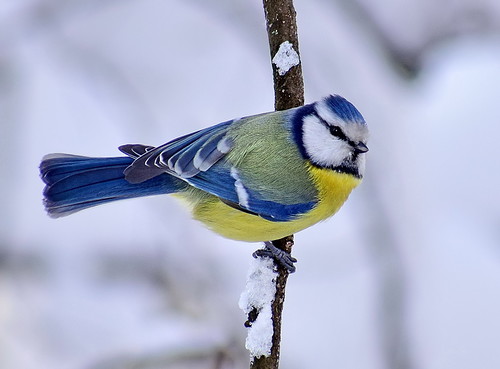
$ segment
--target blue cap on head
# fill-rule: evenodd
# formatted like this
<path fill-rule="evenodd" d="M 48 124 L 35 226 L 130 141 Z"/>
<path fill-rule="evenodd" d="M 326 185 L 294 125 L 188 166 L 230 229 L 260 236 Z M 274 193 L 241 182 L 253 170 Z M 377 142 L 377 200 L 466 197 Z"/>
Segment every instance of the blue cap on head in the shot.
<path fill-rule="evenodd" d="M 366 123 L 363 117 L 353 104 L 348 101 L 344 98 L 338 95 L 331 95 L 324 99 L 324 101 L 330 109 L 342 119 L 346 121 L 353 121 L 358 123 L 365 124 Z"/>

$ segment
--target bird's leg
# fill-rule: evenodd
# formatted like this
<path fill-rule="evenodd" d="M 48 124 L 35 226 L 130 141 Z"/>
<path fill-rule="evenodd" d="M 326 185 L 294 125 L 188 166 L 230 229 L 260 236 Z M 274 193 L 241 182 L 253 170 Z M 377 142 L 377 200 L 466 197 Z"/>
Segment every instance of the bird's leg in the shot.
<path fill-rule="evenodd" d="M 297 262 L 297 259 L 291 256 L 291 254 L 277 247 L 270 241 L 265 241 L 265 247 L 254 252 L 253 255 L 255 258 L 260 257 L 268 257 L 273 259 L 277 264 L 281 266 L 285 269 L 290 273 L 295 272 L 296 268 L 294 265 L 295 262 Z M 287 242 L 292 242 L 291 240 Z"/>

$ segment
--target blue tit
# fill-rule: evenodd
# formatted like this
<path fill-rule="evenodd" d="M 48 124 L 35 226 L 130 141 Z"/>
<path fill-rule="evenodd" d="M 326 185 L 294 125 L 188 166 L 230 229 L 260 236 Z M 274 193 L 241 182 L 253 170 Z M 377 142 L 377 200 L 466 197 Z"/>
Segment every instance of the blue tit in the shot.
<path fill-rule="evenodd" d="M 127 157 L 96 158 L 64 154 L 52 154 L 45 156 L 40 166 L 41 176 L 46 185 L 44 192 L 44 204 L 49 215 L 56 218 L 98 205 L 118 200 L 153 195 L 172 194 L 186 202 L 195 218 L 212 230 L 227 238 L 253 242 L 279 239 L 302 230 L 335 214 L 363 178 L 368 130 L 364 118 L 352 104 L 336 94 L 314 103 L 284 111 L 272 112 L 228 121 L 175 139 L 158 147 L 135 144 L 124 145 L 119 148 Z"/>

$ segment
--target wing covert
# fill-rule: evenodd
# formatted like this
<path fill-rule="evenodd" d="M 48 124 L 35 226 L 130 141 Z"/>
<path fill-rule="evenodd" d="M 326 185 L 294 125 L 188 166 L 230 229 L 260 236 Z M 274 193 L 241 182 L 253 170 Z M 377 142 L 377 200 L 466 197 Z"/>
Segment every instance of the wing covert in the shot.
<path fill-rule="evenodd" d="M 297 197 L 295 203 L 288 203 L 286 204 L 267 198 L 256 189 L 246 184 L 239 172 L 233 167 L 228 166 L 227 163 L 223 163 L 219 162 L 208 171 L 199 173 L 193 177 L 185 179 L 186 182 L 197 188 L 210 193 L 218 197 L 226 204 L 240 210 L 257 215 L 267 220 L 277 222 L 290 221 L 311 210 L 317 203 L 317 199 L 308 197 Z"/>
<path fill-rule="evenodd" d="M 193 177 L 202 171 L 206 171 L 229 152 L 233 146 L 232 140 L 226 136 L 227 130 L 233 121 L 231 120 L 178 138 L 155 148 L 146 147 L 143 154 L 141 155 L 124 171 L 126 179 L 131 183 L 140 183 L 166 172 L 183 179 Z M 137 145 L 124 145 L 120 149 L 129 155 L 141 150 L 137 148 Z"/>
<path fill-rule="evenodd" d="M 294 147 L 286 144 L 286 133 L 278 120 L 261 120 L 259 115 L 225 122 L 181 137 L 155 148 L 147 146 L 126 145 L 120 149 L 131 156 L 144 151 L 124 172 L 127 180 L 132 183 L 140 183 L 166 172 L 183 180 L 196 188 L 216 196 L 223 202 L 239 210 L 259 216 L 270 221 L 279 222 L 290 221 L 311 210 L 317 203 L 315 190 L 306 190 L 304 186 L 297 186 L 297 181 L 306 186 L 310 184 L 299 163 L 293 164 L 296 160 L 302 160 Z M 278 145 L 279 157 L 275 155 L 262 156 L 262 147 L 275 147 Z M 269 164 L 264 166 L 262 160 L 268 160 Z M 275 188 L 277 178 L 281 184 Z M 272 124 L 277 126 L 278 130 L 272 128 Z M 232 149 L 237 145 L 237 151 Z"/>

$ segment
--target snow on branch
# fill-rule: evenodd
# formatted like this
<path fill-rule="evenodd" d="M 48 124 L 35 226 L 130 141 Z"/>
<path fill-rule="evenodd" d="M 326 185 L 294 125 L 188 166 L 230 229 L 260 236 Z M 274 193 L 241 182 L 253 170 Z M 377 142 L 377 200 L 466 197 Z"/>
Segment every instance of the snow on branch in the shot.
<path fill-rule="evenodd" d="M 284 41 L 280 46 L 277 53 L 275 55 L 272 60 L 272 63 L 276 65 L 278 72 L 279 76 L 284 76 L 292 67 L 296 66 L 300 63 L 300 59 L 298 53 L 294 50 L 293 45 L 288 41 Z"/>
<path fill-rule="evenodd" d="M 239 302 L 239 306 L 249 318 L 245 325 L 249 328 L 245 346 L 250 352 L 252 358 L 271 355 L 273 331 L 272 310 L 272 304 L 276 291 L 276 279 L 278 274 L 275 270 L 274 261 L 266 257 L 259 257 L 253 259 L 250 267 L 245 289 L 241 295 Z"/>
<path fill-rule="evenodd" d="M 281 333 L 281 319 L 285 295 L 285 289 L 289 271 L 279 266 L 276 273 L 273 260 L 265 258 L 260 258 L 252 264 L 246 288 L 240 299 L 240 307 L 247 313 L 248 319 L 245 324 L 249 329 L 246 345 L 252 356 L 251 369 L 277 369 L 279 364 Z M 296 19 L 296 14 L 293 4 L 293 0 L 263 0 L 267 31 L 272 62 L 276 110 L 284 110 L 304 105 L 304 87 L 302 75 Z M 273 245 L 287 253 L 291 253 L 293 244 L 293 234 L 282 239 L 272 241 Z"/>

